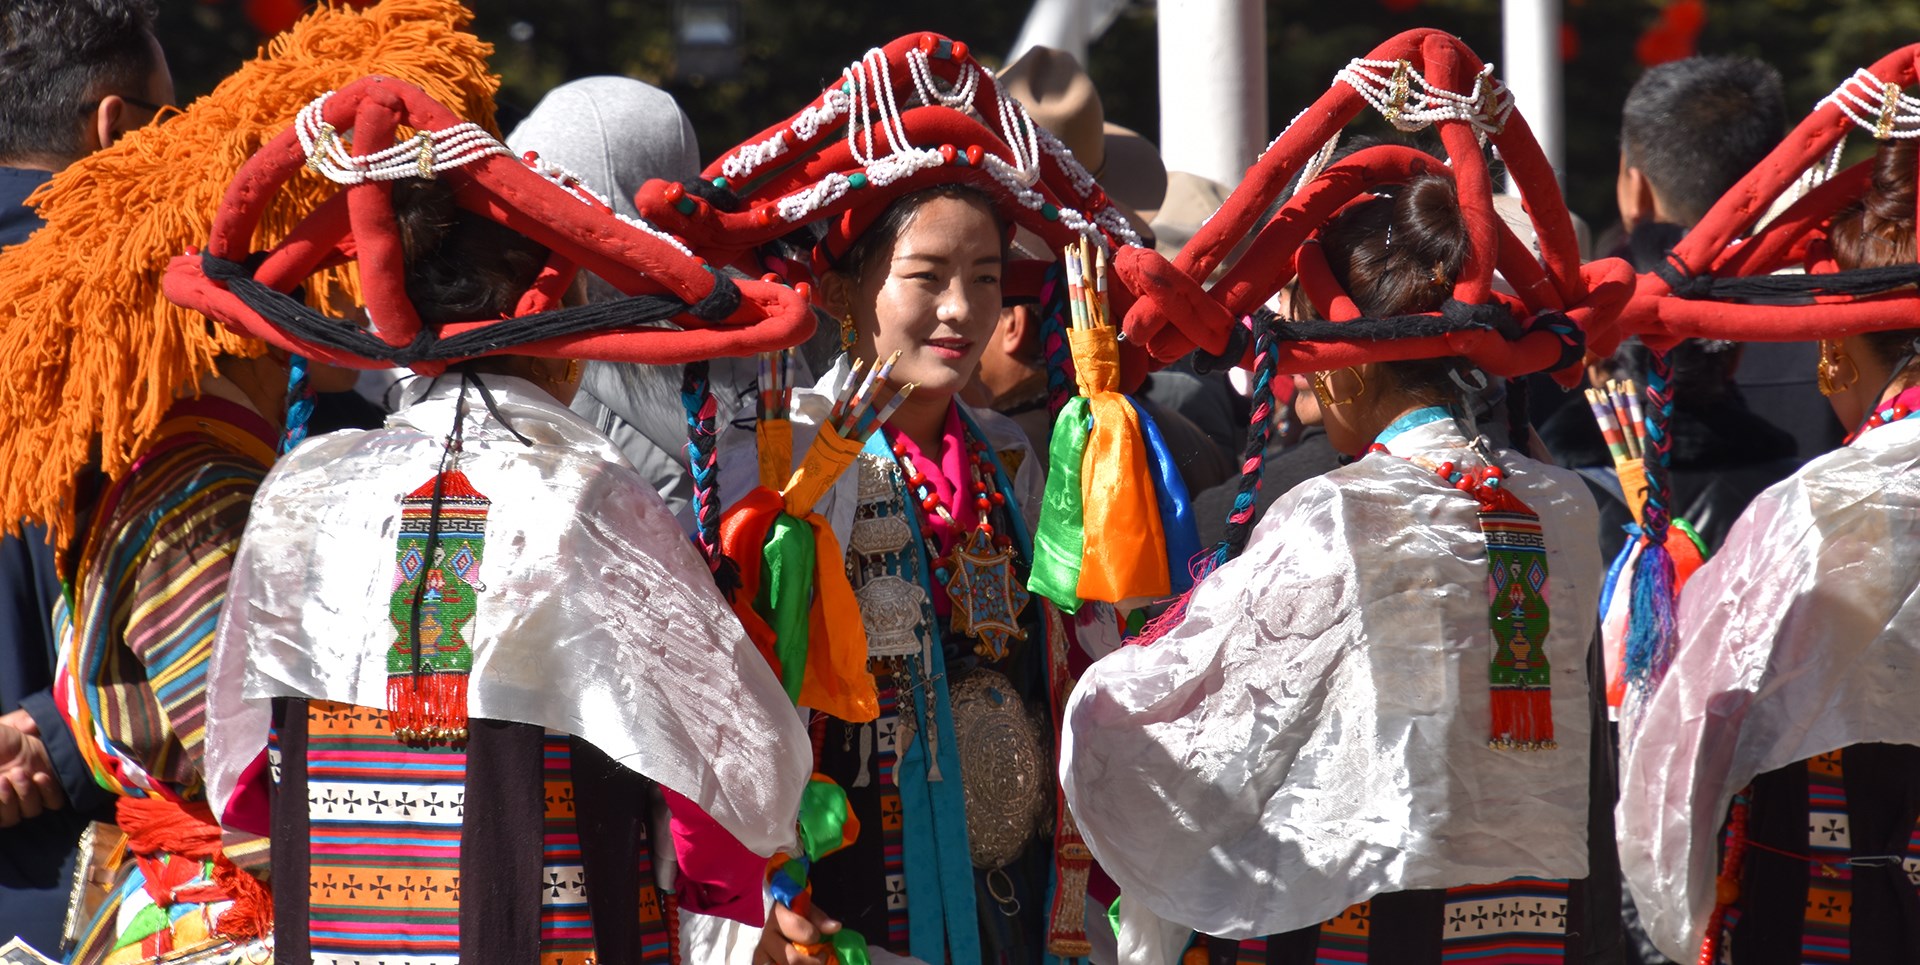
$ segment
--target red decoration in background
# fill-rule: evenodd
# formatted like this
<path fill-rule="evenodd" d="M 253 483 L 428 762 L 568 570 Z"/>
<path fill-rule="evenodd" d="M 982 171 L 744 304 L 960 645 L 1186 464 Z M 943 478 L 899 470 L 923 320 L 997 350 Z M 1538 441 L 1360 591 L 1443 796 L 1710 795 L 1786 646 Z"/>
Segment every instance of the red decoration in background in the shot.
<path fill-rule="evenodd" d="M 1674 0 L 1662 12 L 1658 21 L 1642 35 L 1636 45 L 1636 57 L 1645 67 L 1693 56 L 1696 52 L 1698 37 L 1706 21 L 1706 9 L 1703 0 Z"/>
<path fill-rule="evenodd" d="M 1560 28 L 1559 39 L 1560 55 L 1563 62 L 1571 62 L 1576 60 L 1580 53 L 1580 39 L 1578 31 L 1571 24 L 1563 22 Z"/>
<path fill-rule="evenodd" d="M 312 4 L 306 0 L 245 0 L 244 6 L 246 16 L 255 29 L 265 37 L 271 37 L 289 28 L 307 13 Z M 364 9 L 378 2 L 378 0 L 334 0 L 354 9 Z M 220 0 L 201 0 L 202 5 L 214 5 Z"/>
<path fill-rule="evenodd" d="M 292 26 L 305 13 L 305 4 L 300 0 L 245 0 L 245 13 L 250 23 L 264 36 L 273 36 Z"/>
<path fill-rule="evenodd" d="M 1381 0 L 1382 6 L 1390 11 L 1398 13 L 1405 13 L 1411 11 L 1420 5 L 1421 0 Z"/>

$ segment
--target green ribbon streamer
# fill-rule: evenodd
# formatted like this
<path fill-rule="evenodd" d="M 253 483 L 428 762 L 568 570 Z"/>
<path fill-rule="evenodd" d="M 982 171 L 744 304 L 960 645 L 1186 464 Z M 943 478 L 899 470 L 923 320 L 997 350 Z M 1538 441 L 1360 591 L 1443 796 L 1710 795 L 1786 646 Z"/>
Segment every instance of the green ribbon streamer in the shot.
<path fill-rule="evenodd" d="M 1049 599 L 1064 612 L 1076 613 L 1082 602 L 1077 593 L 1085 544 L 1082 466 L 1091 428 L 1088 399 L 1076 395 L 1063 406 L 1051 437 L 1048 471 L 1039 523 L 1033 538 L 1033 562 L 1028 590 Z"/>
<path fill-rule="evenodd" d="M 776 637 L 775 651 L 779 659 L 782 684 L 791 701 L 798 702 L 806 667 L 809 642 L 810 609 L 814 588 L 815 556 L 815 538 L 810 525 L 783 512 L 776 515 L 769 529 L 763 552 L 761 588 L 754 607 L 768 622 Z"/>
<path fill-rule="evenodd" d="M 830 937 L 834 953 L 841 965 L 870 965 L 867 941 L 857 932 L 844 928 Z"/>
<path fill-rule="evenodd" d="M 1119 937 L 1121 929 L 1120 910 L 1122 897 L 1116 897 L 1107 910 L 1107 921 L 1116 939 Z"/>
<path fill-rule="evenodd" d="M 849 811 L 849 806 L 845 791 L 832 780 L 814 779 L 803 791 L 799 815 L 799 836 L 804 853 L 810 861 L 816 861 L 838 850 L 845 844 L 844 831 Z"/>

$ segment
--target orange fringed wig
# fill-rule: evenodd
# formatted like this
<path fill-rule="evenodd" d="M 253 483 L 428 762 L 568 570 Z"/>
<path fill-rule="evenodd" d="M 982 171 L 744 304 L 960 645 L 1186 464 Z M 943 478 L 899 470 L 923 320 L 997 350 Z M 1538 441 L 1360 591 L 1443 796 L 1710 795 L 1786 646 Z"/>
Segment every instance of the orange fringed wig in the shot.
<path fill-rule="evenodd" d="M 120 477 L 151 439 L 177 394 L 195 391 L 221 354 L 256 357 L 266 348 L 169 302 L 160 289 L 168 259 L 209 237 L 226 187 L 240 167 L 318 95 L 374 73 L 405 80 L 492 132 L 496 78 L 486 68 L 491 46 L 464 30 L 473 16 L 458 0 L 385 0 L 362 11 L 325 4 L 269 43 L 260 54 L 178 115 L 143 129 L 65 169 L 30 199 L 46 223 L 29 240 L 0 254 L 0 489 L 0 526 L 15 527 L 23 519 L 47 523 L 61 546 L 73 537 L 75 480 L 91 461 L 111 479 Z M 256 229 L 255 248 L 270 248 L 336 190 L 324 177 L 305 171 L 275 196 Z M 356 280 L 344 265 L 309 279 L 306 293 L 318 305 L 338 292 L 357 298 Z"/>

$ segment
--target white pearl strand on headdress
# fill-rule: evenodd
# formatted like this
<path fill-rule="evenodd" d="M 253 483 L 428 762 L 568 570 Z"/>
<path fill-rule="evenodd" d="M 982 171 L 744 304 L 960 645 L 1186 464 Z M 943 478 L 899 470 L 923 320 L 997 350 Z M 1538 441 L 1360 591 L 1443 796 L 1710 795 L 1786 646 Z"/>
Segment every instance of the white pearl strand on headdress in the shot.
<path fill-rule="evenodd" d="M 730 180 L 740 180 L 797 144 L 812 140 L 822 127 L 845 117 L 852 158 L 863 166 L 862 178 L 881 187 L 918 172 L 952 162 L 939 150 L 914 146 L 903 124 L 886 53 L 875 47 L 843 71 L 842 84 L 826 91 L 817 103 L 800 112 L 784 130 L 760 141 L 742 145 L 721 161 L 721 173 Z M 1020 102 L 1006 95 L 990 73 L 975 64 L 950 88 L 943 88 L 931 69 L 926 51 L 908 50 L 904 58 L 920 104 L 947 106 L 977 116 L 972 106 L 983 78 L 995 95 L 998 132 L 1013 152 L 1014 164 L 989 153 L 979 163 L 1020 205 L 1040 211 L 1048 202 L 1033 186 L 1040 180 L 1041 152 L 1053 157 L 1079 195 L 1090 195 L 1097 181 L 1059 140 L 1035 124 Z M 834 172 L 773 202 L 777 214 L 788 223 L 802 223 L 858 186 L 848 175 Z M 1122 215 L 1109 205 L 1090 217 L 1065 205 L 1056 209 L 1060 223 L 1103 244 L 1095 224 L 1128 244 L 1140 245 L 1140 237 Z M 876 127 L 884 137 L 884 145 L 876 144 Z"/>
<path fill-rule="evenodd" d="M 441 131 L 424 131 L 388 149 L 363 156 L 350 154 L 339 130 L 321 120 L 325 103 L 335 92 L 328 91 L 307 105 L 296 117 L 295 129 L 312 169 L 343 186 L 417 176 L 431 178 L 443 172 L 491 156 L 512 154 L 511 150 L 484 129 L 467 121 Z M 610 200 L 560 165 L 532 156 L 526 159 L 528 167 L 586 204 L 597 204 L 620 221 L 665 242 L 690 258 L 693 253 L 678 239 L 643 220 L 615 212 Z"/>
<path fill-rule="evenodd" d="M 506 147 L 477 125 L 467 121 L 442 131 L 423 132 L 383 150 L 364 155 L 351 155 L 341 138 L 341 133 L 322 119 L 324 106 L 334 93 L 329 90 L 303 108 L 295 118 L 295 132 L 307 156 L 308 167 L 339 184 L 352 185 L 373 181 L 388 181 L 413 176 L 430 177 L 488 156 L 511 153 Z"/>

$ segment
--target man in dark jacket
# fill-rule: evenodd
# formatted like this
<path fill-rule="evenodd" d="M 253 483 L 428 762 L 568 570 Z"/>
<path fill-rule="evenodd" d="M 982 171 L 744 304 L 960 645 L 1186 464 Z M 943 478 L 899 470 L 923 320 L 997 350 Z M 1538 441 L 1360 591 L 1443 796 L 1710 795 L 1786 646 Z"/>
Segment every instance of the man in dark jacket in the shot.
<path fill-rule="evenodd" d="M 1636 270 L 1644 271 L 1707 213 L 1714 203 L 1777 145 L 1785 133 L 1786 115 L 1780 75 L 1772 67 L 1748 58 L 1695 57 L 1651 67 L 1633 86 L 1623 107 L 1621 165 L 1616 187 L 1621 218 L 1627 234 Z M 1815 387 L 1816 342 L 1748 344 L 1732 376 L 1749 410 L 1790 434 L 1803 461 L 1836 447 L 1844 434 Z"/>
<path fill-rule="evenodd" d="M 30 526 L 25 538 L 0 541 L 0 721 L 0 943 L 16 935 L 49 955 L 59 951 L 77 841 L 90 819 L 111 818 L 111 797 L 94 782 L 51 695 L 56 644 L 49 614 L 61 588 L 44 531 Z M 25 198 L 65 166 L 149 122 L 174 97 L 170 73 L 154 33 L 152 0 L 8 0 L 0 6 L 0 89 L 9 92 L 0 102 L 0 245 L 20 243 L 40 224 Z"/>

